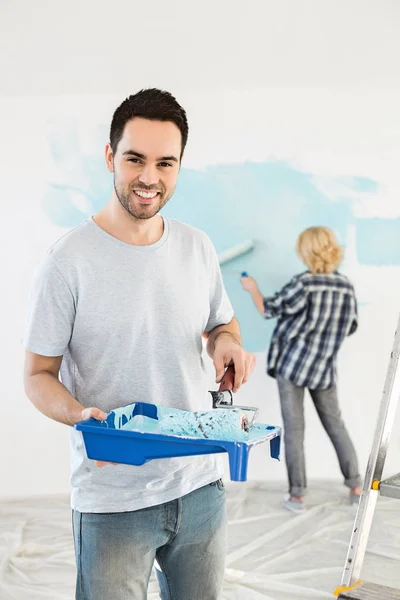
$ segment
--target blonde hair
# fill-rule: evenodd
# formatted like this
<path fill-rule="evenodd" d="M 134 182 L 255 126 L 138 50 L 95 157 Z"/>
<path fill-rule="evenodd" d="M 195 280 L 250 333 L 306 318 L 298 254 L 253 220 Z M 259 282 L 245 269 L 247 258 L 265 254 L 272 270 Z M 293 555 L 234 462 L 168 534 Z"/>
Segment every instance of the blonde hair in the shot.
<path fill-rule="evenodd" d="M 303 231 L 297 240 L 296 249 L 300 258 L 306 265 L 312 273 L 317 274 L 330 273 L 336 270 L 343 258 L 343 252 L 333 231 L 326 227 L 319 226 L 317 227 L 311 227 Z"/>

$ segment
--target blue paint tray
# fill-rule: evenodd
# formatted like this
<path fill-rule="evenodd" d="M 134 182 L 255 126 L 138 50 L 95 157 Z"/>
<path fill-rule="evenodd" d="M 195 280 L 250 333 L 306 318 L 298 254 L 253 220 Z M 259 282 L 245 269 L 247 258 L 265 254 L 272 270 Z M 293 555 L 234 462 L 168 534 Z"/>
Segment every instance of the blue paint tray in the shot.
<path fill-rule="evenodd" d="M 87 455 L 89 459 L 140 466 L 149 461 L 155 459 L 200 455 L 227 452 L 229 456 L 230 475 L 231 481 L 246 481 L 249 454 L 252 447 L 265 441 L 270 441 L 270 453 L 272 458 L 279 459 L 281 436 L 281 427 L 262 424 L 257 424 L 250 428 L 248 441 L 232 441 L 192 438 L 120 429 L 125 424 L 136 415 L 142 415 L 157 420 L 157 406 L 149 403 L 136 403 L 124 408 L 132 407 L 131 411 L 119 418 L 119 426 L 115 427 L 115 411 L 110 411 L 105 422 L 92 419 L 79 422 L 75 425 L 75 429 L 82 432 Z"/>

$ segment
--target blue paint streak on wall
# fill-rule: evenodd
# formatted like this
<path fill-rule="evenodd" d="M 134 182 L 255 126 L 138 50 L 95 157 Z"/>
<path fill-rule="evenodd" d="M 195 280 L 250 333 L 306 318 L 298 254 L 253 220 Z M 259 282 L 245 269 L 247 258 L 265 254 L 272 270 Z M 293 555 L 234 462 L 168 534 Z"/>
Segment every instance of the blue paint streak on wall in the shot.
<path fill-rule="evenodd" d="M 369 178 L 363 177 L 341 177 L 337 180 L 343 185 L 354 191 L 362 193 L 377 193 L 380 186 L 378 182 Z"/>
<path fill-rule="evenodd" d="M 326 224 L 335 229 L 344 240 L 347 225 L 352 219 L 349 202 L 330 201 L 314 186 L 312 175 L 298 171 L 286 163 L 274 161 L 266 163 L 249 163 L 212 166 L 202 171 L 183 170 L 173 201 L 165 207 L 164 214 L 172 217 L 177 216 L 182 220 L 207 231 L 219 252 L 227 249 L 247 239 L 255 239 L 255 249 L 250 253 L 222 267 L 226 288 L 234 306 L 235 312 L 242 326 L 244 343 L 254 351 L 263 351 L 269 342 L 274 322 L 264 320 L 254 307 L 249 294 L 243 291 L 239 281 L 241 271 L 245 270 L 256 278 L 264 295 L 272 295 L 296 273 L 305 269 L 295 254 L 295 242 L 301 230 L 311 225 Z"/>
<path fill-rule="evenodd" d="M 360 263 L 373 266 L 381 266 L 400 265 L 400 219 L 376 219 L 359 219 L 356 221 L 357 229 L 357 252 Z"/>
<path fill-rule="evenodd" d="M 253 305 L 250 296 L 242 288 L 239 281 L 241 271 L 245 270 L 256 278 L 263 293 L 270 296 L 286 283 L 288 279 L 304 268 L 296 256 L 295 249 L 296 238 L 301 230 L 312 225 L 324 224 L 334 229 L 343 244 L 348 224 L 354 222 L 358 229 L 361 223 L 352 216 L 350 198 L 330 200 L 313 184 L 313 175 L 299 171 L 291 165 L 280 161 L 271 161 L 262 163 L 221 164 L 210 166 L 204 170 L 182 169 L 175 194 L 163 210 L 163 214 L 206 230 L 220 253 L 247 239 L 255 240 L 255 250 L 222 267 L 225 284 L 243 331 L 244 344 L 253 351 L 263 351 L 268 344 L 274 323 L 263 320 Z M 71 228 L 101 208 L 108 200 L 112 187 L 112 177 L 106 170 L 100 142 L 98 154 L 80 152 L 77 133 L 70 125 L 66 136 L 56 128 L 51 137 L 52 156 L 59 170 L 61 180 L 50 183 L 43 200 L 43 210 L 57 226 Z M 368 228 L 367 221 L 361 224 L 361 233 L 358 251 L 361 259 L 371 260 L 372 234 L 376 226 L 376 220 L 371 220 Z M 339 180 L 350 189 L 369 193 L 377 187 L 376 181 L 354 177 Z M 392 252 L 381 253 L 378 260 L 394 260 L 393 264 L 400 264 L 400 258 L 393 232 L 390 245 Z M 72 200 L 77 193 L 83 194 L 88 208 L 83 210 Z M 108 139 L 105 127 L 98 130 L 99 139 Z M 377 242 L 381 243 L 381 233 Z"/>
<path fill-rule="evenodd" d="M 79 141 L 78 128 L 75 123 L 49 123 L 48 138 L 50 152 L 59 175 L 57 181 L 49 181 L 46 191 L 42 199 L 42 206 L 45 213 L 57 226 L 70 228 L 76 226 L 86 218 L 102 208 L 110 196 L 112 189 L 112 178 L 106 169 L 103 151 L 103 141 L 107 139 L 108 134 L 106 126 L 99 126 L 94 134 L 99 141 L 95 152 L 84 153 L 81 149 Z M 74 198 L 80 195 L 85 199 L 88 209 L 84 210 L 74 202 Z"/>

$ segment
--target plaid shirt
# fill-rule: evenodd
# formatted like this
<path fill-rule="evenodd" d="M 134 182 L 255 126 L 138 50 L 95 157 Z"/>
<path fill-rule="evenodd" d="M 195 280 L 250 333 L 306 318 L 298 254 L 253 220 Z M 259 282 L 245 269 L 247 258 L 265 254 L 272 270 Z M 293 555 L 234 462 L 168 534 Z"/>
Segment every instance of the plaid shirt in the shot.
<path fill-rule="evenodd" d="M 274 296 L 264 299 L 264 318 L 278 318 L 269 349 L 267 371 L 273 377 L 279 376 L 290 381 L 298 386 L 313 389 L 326 389 L 332 387 L 336 380 L 336 356 L 345 337 L 355 332 L 357 328 L 357 304 L 353 286 L 346 277 L 336 272 L 329 274 L 313 274 L 306 272 L 296 276 Z"/>

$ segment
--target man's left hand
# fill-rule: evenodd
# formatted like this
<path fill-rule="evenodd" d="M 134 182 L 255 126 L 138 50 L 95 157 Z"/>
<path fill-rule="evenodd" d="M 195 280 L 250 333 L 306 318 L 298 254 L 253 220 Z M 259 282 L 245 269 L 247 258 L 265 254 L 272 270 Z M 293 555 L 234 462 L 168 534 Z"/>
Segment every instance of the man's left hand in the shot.
<path fill-rule="evenodd" d="M 216 382 L 221 383 L 220 390 L 225 389 L 232 389 L 233 392 L 237 392 L 242 384 L 246 383 L 255 367 L 256 360 L 255 355 L 247 351 L 229 334 L 225 333 L 221 333 L 216 339 L 213 360 L 216 371 Z"/>

